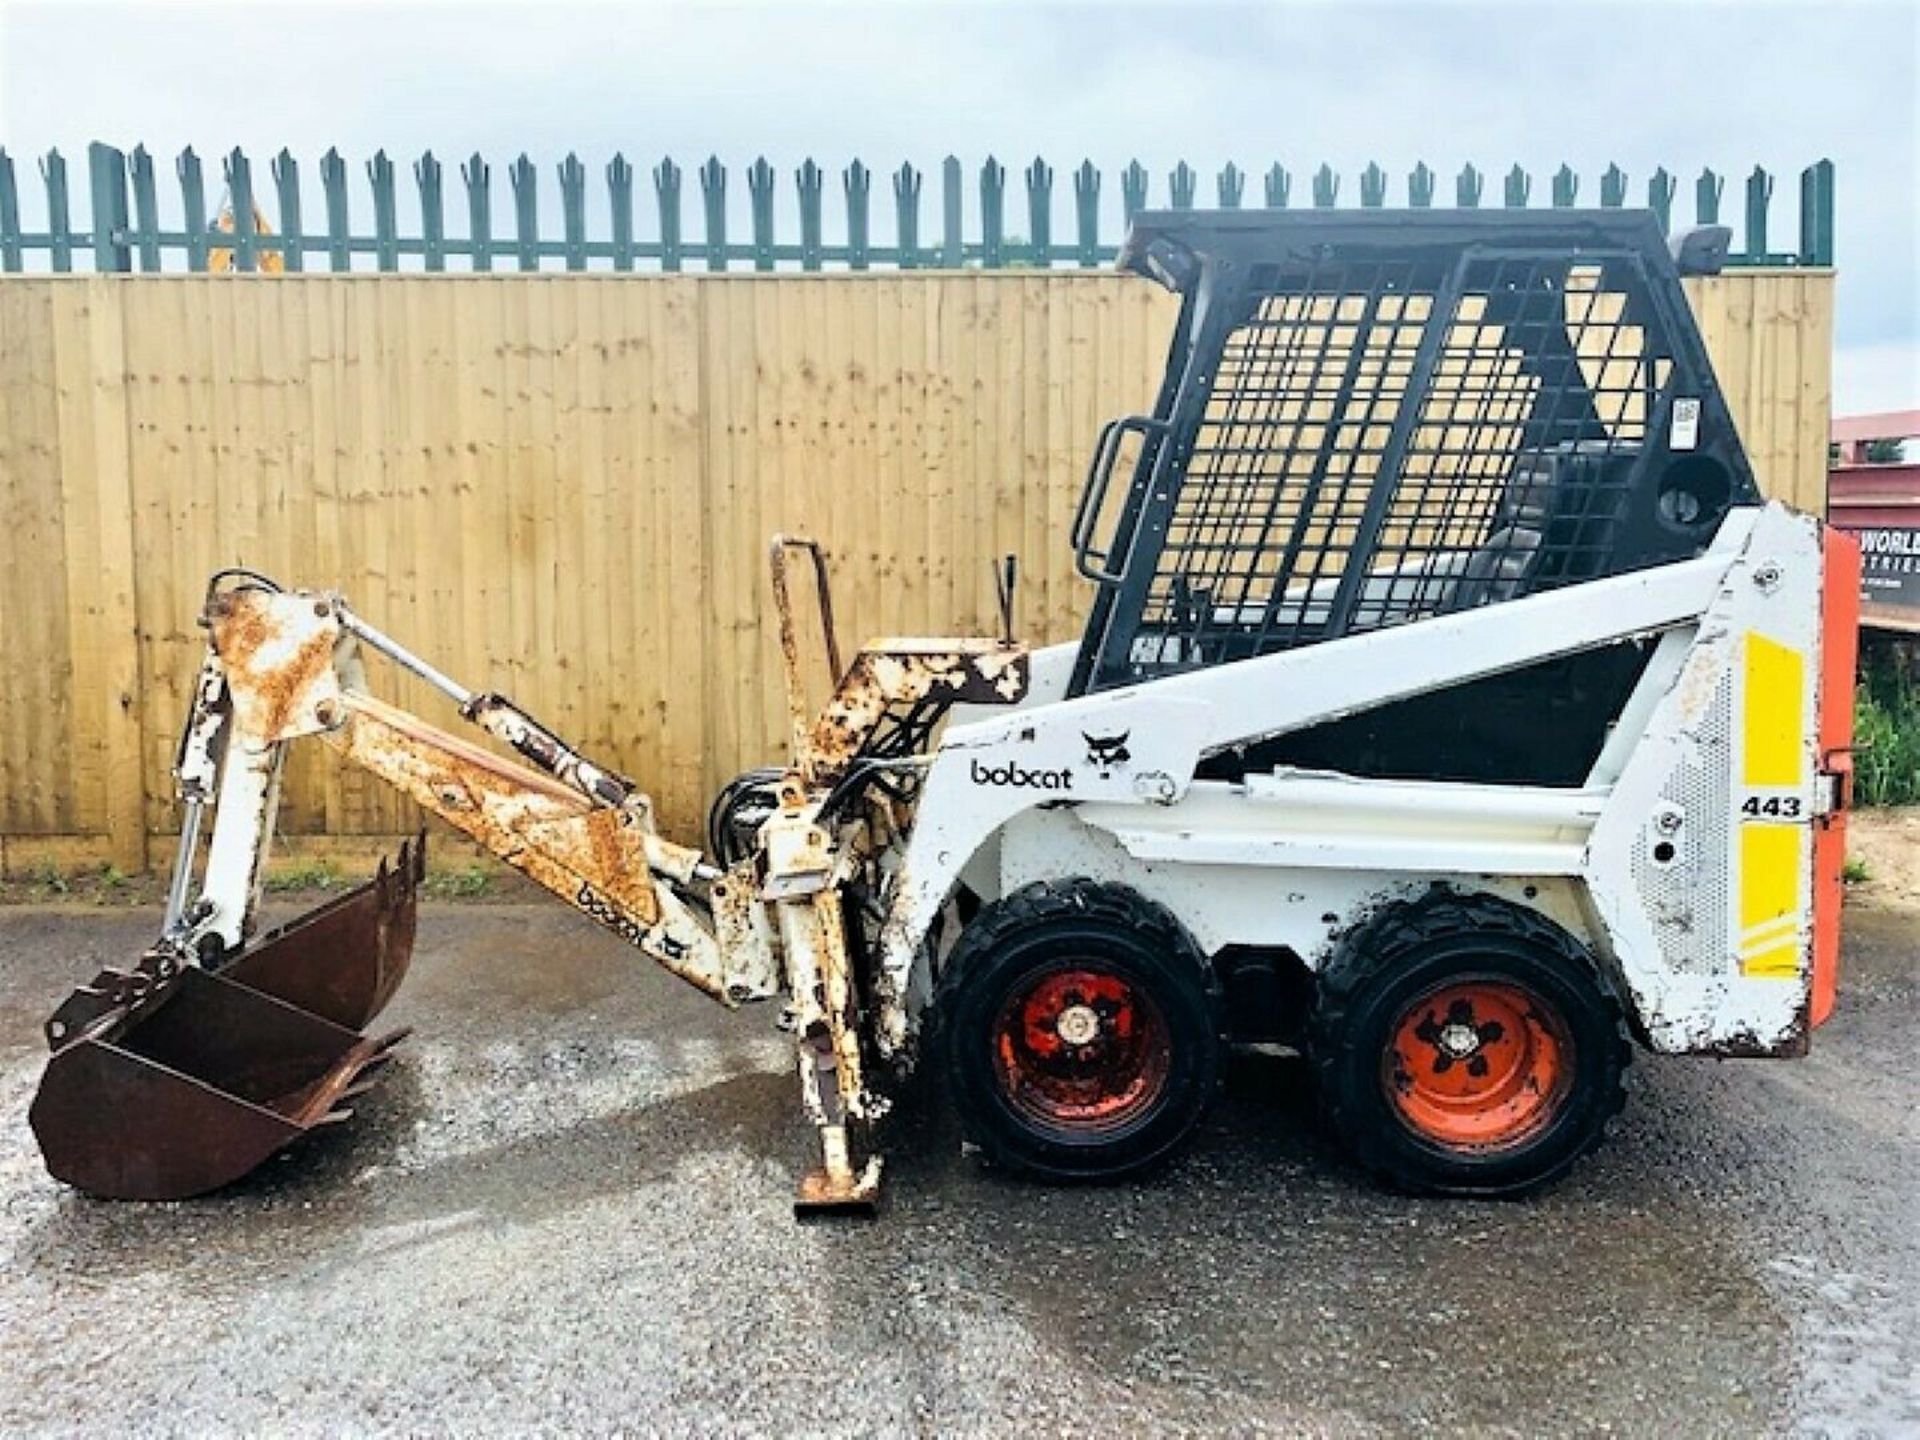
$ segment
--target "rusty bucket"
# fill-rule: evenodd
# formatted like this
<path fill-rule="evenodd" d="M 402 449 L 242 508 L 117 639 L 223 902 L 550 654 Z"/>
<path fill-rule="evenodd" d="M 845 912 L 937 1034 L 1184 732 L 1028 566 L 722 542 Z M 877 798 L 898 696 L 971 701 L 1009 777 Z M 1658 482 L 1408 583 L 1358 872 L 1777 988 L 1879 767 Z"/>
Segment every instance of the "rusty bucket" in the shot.
<path fill-rule="evenodd" d="M 114 1199 L 175 1200 L 231 1184 L 308 1131 L 349 1118 L 351 1099 L 371 1085 L 405 1030 L 372 1039 L 359 1031 L 390 999 L 410 960 L 423 852 L 416 844 L 366 886 L 258 940 L 218 970 L 200 969 L 162 948 L 148 952 L 130 971 L 107 970 L 74 992 L 46 1024 L 52 1055 L 29 1114 L 50 1174 L 86 1192 Z"/>
<path fill-rule="evenodd" d="M 417 913 L 417 888 L 425 869 L 425 835 L 402 847 L 393 865 L 383 859 L 372 881 L 250 942 L 232 961 L 218 968 L 222 976 L 340 1025 L 363 1030 L 386 1006 L 404 978 L 413 950 Z"/>

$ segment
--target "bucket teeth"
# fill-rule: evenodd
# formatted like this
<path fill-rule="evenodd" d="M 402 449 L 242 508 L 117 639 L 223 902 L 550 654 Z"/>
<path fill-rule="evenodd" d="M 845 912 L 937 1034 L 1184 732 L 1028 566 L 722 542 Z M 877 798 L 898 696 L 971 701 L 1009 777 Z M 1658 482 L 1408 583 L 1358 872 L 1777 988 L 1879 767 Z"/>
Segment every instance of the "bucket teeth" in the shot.
<path fill-rule="evenodd" d="M 391 866 L 384 858 L 373 880 L 252 941 L 219 971 L 226 977 L 350 1028 L 361 1029 L 378 1016 L 397 990 L 409 966 L 416 931 L 418 889 L 425 872 L 425 833 L 403 846 Z"/>

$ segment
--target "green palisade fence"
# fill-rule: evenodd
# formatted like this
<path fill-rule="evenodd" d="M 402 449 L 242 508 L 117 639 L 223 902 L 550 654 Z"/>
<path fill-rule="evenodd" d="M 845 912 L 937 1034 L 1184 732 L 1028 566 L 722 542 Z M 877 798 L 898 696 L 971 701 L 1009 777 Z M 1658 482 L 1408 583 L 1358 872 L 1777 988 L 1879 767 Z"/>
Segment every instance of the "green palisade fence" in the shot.
<path fill-rule="evenodd" d="M 555 166 L 560 210 L 541 221 L 539 168 L 523 153 L 507 169 L 512 233 L 495 234 L 491 166 L 477 153 L 456 168 L 467 195 L 465 235 L 448 234 L 444 167 L 430 151 L 410 165 L 419 216 L 413 233 L 402 233 L 396 164 L 381 150 L 364 165 L 365 190 L 354 198 L 346 160 L 332 149 L 317 164 L 324 230 L 304 230 L 302 170 L 283 148 L 259 184 L 249 158 L 236 148 L 220 160 L 218 177 L 234 216 L 231 236 L 214 228 L 201 160 L 190 148 L 176 159 L 182 226 L 163 229 L 153 157 L 141 146 L 128 153 L 97 142 L 88 147 L 87 221 L 75 227 L 66 159 L 55 149 L 38 162 L 45 199 L 42 229 L 24 229 L 15 159 L 0 147 L 0 269 L 70 271 L 77 256 L 100 272 L 207 270 L 211 251 L 229 251 L 235 271 L 257 270 L 266 256 L 279 254 L 286 270 L 447 270 L 455 259 L 474 271 L 609 268 L 775 269 L 1099 266 L 1112 258 L 1120 236 L 1102 233 L 1102 172 L 1086 160 L 1056 188 L 1056 169 L 1041 156 L 1014 171 L 990 156 L 971 173 L 953 156 L 941 164 L 939 205 L 922 225 L 923 173 L 908 163 L 880 177 L 856 158 L 834 178 L 811 159 L 792 172 L 795 234 L 779 235 L 781 174 L 762 157 L 743 171 L 751 219 L 746 233 L 729 229 L 729 170 L 716 155 L 687 174 L 669 157 L 652 168 L 650 238 L 634 213 L 646 191 L 626 157 L 616 153 L 600 173 L 607 206 L 601 236 L 589 233 L 589 168 L 573 153 Z M 1248 173 L 1230 161 L 1211 178 L 1181 160 L 1156 191 L 1150 171 L 1134 160 L 1118 176 L 1122 220 L 1152 205 L 1286 208 L 1302 191 L 1313 208 L 1336 208 L 1343 190 L 1364 209 L 1392 204 L 1395 178 L 1375 163 L 1350 178 L 1322 163 L 1297 191 L 1294 171 L 1273 162 L 1249 196 Z M 1744 182 L 1744 243 L 1730 263 L 1749 266 L 1828 266 L 1834 262 L 1834 166 L 1823 159 L 1800 172 L 1797 248 L 1781 251 L 1768 246 L 1774 177 L 1756 165 Z M 1495 181 L 1498 197 L 1488 196 L 1488 174 L 1468 163 L 1448 186 L 1423 162 L 1399 182 L 1405 206 L 1424 209 L 1449 192 L 1456 207 L 1527 207 L 1537 194 L 1532 175 L 1516 164 Z M 1590 186 L 1564 164 L 1542 186 L 1553 208 L 1575 207 L 1584 191 L 1603 208 L 1626 207 L 1635 191 L 1626 173 L 1613 164 Z M 1639 200 L 1668 228 L 1685 222 L 1674 212 L 1677 178 L 1661 167 L 1648 176 Z M 1694 183 L 1694 221 L 1719 223 L 1726 177 L 1705 168 Z M 825 238 L 828 197 L 844 209 L 844 239 Z M 1071 200 L 1071 228 L 1055 228 L 1056 205 Z M 699 237 L 687 234 L 687 208 L 698 211 Z M 891 195 L 891 236 L 881 209 Z M 256 230 L 256 206 L 273 233 Z"/>

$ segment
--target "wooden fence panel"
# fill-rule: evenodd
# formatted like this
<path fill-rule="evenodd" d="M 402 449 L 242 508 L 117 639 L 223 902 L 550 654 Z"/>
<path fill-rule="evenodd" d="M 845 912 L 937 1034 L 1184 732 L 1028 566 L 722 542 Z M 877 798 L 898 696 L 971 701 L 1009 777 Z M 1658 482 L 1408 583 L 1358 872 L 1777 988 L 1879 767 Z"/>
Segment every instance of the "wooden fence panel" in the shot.
<path fill-rule="evenodd" d="M 1064 536 L 1098 422 L 1152 403 L 1176 306 L 1155 287 L 1105 273 L 972 272 L 755 276 L 346 276 L 10 277 L 0 284 L 0 866 L 89 859 L 136 866 L 174 821 L 168 770 L 203 638 L 193 623 L 211 570 L 249 564 L 294 585 L 341 587 L 360 611 L 472 686 L 501 689 L 649 786 L 673 832 L 692 838 L 713 788 L 739 769 L 783 753 L 787 724 L 766 576 L 766 539 L 776 531 L 817 535 L 833 552 L 842 648 L 881 633 L 982 633 L 996 626 L 991 563 L 1009 550 L 1022 557 L 1018 627 L 1039 641 L 1077 634 L 1089 588 L 1074 575 Z M 1688 285 L 1763 484 L 1806 508 L 1821 508 L 1830 381 L 1831 274 L 1748 270 Z M 416 817 L 383 788 L 308 746 L 289 771 L 284 826 L 293 835 L 394 835 Z M 401 703 L 444 716 L 439 698 L 382 673 L 376 687 Z"/>
<path fill-rule="evenodd" d="M 1730 274 L 1684 281 L 1718 377 L 1764 492 L 1812 513 L 1825 514 L 1829 431 L 1832 408 L 1833 276 L 1831 272 L 1769 271 L 1747 276 Z"/>
<path fill-rule="evenodd" d="M 123 336 L 118 297 L 104 280 L 0 286 L 0 865 L 10 871 L 46 861 L 105 860 L 132 871 L 146 862 L 138 720 L 139 658 L 135 629 Z"/>
<path fill-rule="evenodd" d="M 51 834 L 104 826 L 100 790 L 83 759 L 75 754 L 73 678 L 67 585 L 69 557 L 66 545 L 61 410 L 55 371 L 54 298 L 49 287 L 0 286 L 0 531 L 6 562 L 0 569 L 0 655 L 5 657 L 0 692 L 0 833 Z M 77 518 L 75 544 L 85 544 L 89 514 Z"/>

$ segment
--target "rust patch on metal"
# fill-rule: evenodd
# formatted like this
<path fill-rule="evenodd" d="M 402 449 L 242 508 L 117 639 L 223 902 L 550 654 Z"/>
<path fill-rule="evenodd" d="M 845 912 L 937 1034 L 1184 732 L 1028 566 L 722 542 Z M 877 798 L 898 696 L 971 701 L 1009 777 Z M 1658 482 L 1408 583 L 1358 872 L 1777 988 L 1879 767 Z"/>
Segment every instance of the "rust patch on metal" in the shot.
<path fill-rule="evenodd" d="M 1023 645 L 988 639 L 960 638 L 952 639 L 882 639 L 862 649 L 841 680 L 823 712 L 801 738 L 796 760 L 813 783 L 830 783 L 860 756 L 887 714 L 927 702 L 944 710 L 955 703 L 1012 704 L 1025 696 L 1029 682 L 1028 649 Z"/>
<path fill-rule="evenodd" d="M 348 722 L 327 737 L 349 760 L 369 770 L 488 849 L 492 853 L 681 978 L 729 1005 L 737 1003 L 728 993 L 724 961 L 710 935 L 691 923 L 677 901 L 670 904 L 657 885 L 649 865 L 650 832 L 633 813 L 591 807 L 583 796 L 552 778 L 482 751 L 484 761 L 474 758 L 471 746 L 367 695 L 347 692 Z"/>
<path fill-rule="evenodd" d="M 811 559 L 824 642 L 829 686 L 839 687 L 845 679 L 839 651 L 825 551 L 815 540 L 776 533 L 770 541 L 769 560 L 793 747 L 797 758 L 805 749 L 809 715 L 794 610 L 788 576 L 788 557 L 796 551 L 806 553 Z"/>
<path fill-rule="evenodd" d="M 482 751 L 476 758 L 473 746 L 365 695 L 349 696 L 352 717 L 343 749 L 348 759 L 372 771 L 570 903 L 576 903 L 581 884 L 587 884 L 642 925 L 655 924 L 662 912 L 647 866 L 643 832 L 623 824 L 620 812 L 594 808 L 572 789 L 536 771 Z"/>
<path fill-rule="evenodd" d="M 321 731 L 340 719 L 340 688 L 333 662 L 342 631 L 329 601 L 312 595 L 249 589 L 219 593 L 209 604 L 207 616 L 213 647 L 225 672 L 239 731 L 255 744 L 267 744 Z"/>
<path fill-rule="evenodd" d="M 712 886 L 711 897 L 715 931 L 726 970 L 727 996 L 737 1002 L 770 998 L 780 991 L 781 974 L 770 944 L 766 912 L 759 892 L 754 861 L 744 859 Z"/>

